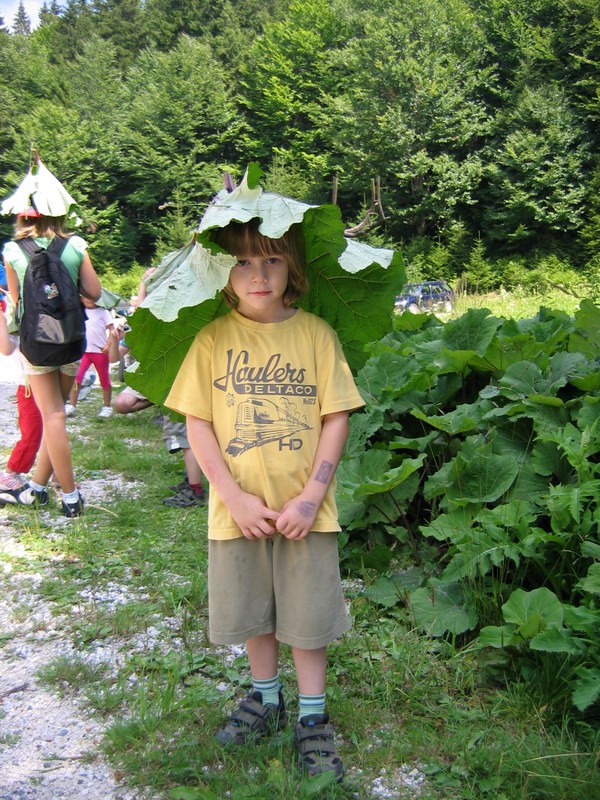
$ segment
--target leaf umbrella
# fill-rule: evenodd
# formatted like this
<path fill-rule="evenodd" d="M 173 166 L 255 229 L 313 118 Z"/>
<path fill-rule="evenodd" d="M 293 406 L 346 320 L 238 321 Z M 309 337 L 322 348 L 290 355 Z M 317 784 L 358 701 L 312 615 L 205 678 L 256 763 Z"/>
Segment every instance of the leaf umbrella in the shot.
<path fill-rule="evenodd" d="M 32 207 L 44 216 L 59 217 L 67 215 L 70 209 L 75 203 L 74 199 L 60 182 L 38 157 L 32 165 L 23 180 L 11 196 L 2 201 L 1 214 L 15 214 L 23 213 Z"/>
<path fill-rule="evenodd" d="M 366 360 L 365 345 L 382 337 L 391 329 L 394 298 L 404 280 L 404 268 L 399 254 L 389 250 L 375 248 L 344 237 L 344 226 L 339 208 L 333 205 L 313 206 L 263 190 L 256 182 L 256 171 L 251 165 L 239 187 L 230 192 L 223 190 L 215 198 L 203 216 L 190 244 L 165 256 L 148 282 L 148 296 L 130 318 L 131 330 L 127 336 L 127 343 L 137 362 L 127 374 L 127 383 L 158 405 L 162 405 L 196 333 L 206 324 L 229 310 L 221 294 L 236 260 L 211 242 L 210 232 L 235 220 L 243 223 L 259 217 L 259 231 L 267 237 L 279 239 L 293 224 L 300 224 L 304 234 L 309 290 L 297 305 L 327 320 L 336 331 L 350 366 L 355 372 Z"/>

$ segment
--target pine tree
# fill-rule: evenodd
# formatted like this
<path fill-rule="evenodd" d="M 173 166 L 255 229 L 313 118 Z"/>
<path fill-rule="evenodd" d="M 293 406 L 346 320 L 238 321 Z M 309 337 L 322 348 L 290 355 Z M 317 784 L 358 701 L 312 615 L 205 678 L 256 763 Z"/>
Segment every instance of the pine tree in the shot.
<path fill-rule="evenodd" d="M 49 6 L 45 1 L 43 4 L 39 12 L 40 25 L 42 25 L 50 22 L 61 15 L 61 9 L 57 1 L 58 0 L 51 0 Z"/>
<path fill-rule="evenodd" d="M 19 34 L 27 36 L 31 33 L 31 21 L 25 10 L 23 0 L 20 0 L 18 9 L 13 21 L 13 31 L 15 34 Z"/>

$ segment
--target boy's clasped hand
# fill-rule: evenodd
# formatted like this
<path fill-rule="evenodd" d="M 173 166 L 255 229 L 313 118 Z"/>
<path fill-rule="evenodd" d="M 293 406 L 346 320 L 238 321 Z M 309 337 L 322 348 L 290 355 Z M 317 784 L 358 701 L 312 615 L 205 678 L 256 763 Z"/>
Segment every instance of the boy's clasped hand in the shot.
<path fill-rule="evenodd" d="M 288 539 L 303 539 L 311 530 L 318 508 L 316 503 L 303 499 L 301 495 L 288 501 L 280 511 L 271 510 L 260 497 L 244 492 L 243 496 L 231 511 L 236 523 L 240 528 L 245 538 L 250 539 L 258 539 L 272 536 L 276 533 L 280 533 Z"/>

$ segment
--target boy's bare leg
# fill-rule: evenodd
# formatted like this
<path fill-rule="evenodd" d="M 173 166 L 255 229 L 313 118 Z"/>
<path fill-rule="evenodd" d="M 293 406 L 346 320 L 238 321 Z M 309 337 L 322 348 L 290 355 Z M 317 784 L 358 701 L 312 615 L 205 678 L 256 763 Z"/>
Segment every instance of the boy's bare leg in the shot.
<path fill-rule="evenodd" d="M 318 695 L 325 693 L 327 658 L 327 651 L 326 647 L 315 649 L 304 649 L 293 647 L 292 650 L 296 671 L 299 693 L 305 695 Z"/>
<path fill-rule="evenodd" d="M 250 638 L 246 643 L 246 648 L 252 677 L 258 680 L 267 680 L 275 676 L 278 671 L 278 663 L 279 645 L 274 633 L 272 633 Z"/>
<path fill-rule="evenodd" d="M 203 475 L 200 467 L 191 449 L 192 448 L 183 448 L 183 455 L 187 478 L 189 483 L 194 485 L 201 484 Z"/>

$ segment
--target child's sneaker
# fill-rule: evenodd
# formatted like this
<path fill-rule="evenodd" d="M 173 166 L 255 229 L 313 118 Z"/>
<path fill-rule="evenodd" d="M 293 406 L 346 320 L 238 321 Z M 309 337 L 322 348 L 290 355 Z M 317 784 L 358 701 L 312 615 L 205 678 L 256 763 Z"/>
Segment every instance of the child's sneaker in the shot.
<path fill-rule="evenodd" d="M 287 723 L 287 714 L 281 690 L 279 690 L 279 705 L 268 703 L 262 704 L 262 695 L 260 691 L 253 691 L 245 698 L 241 700 L 223 728 L 216 733 L 215 738 L 223 746 L 240 745 L 257 741 L 266 735 L 270 735 L 284 728 Z"/>
<path fill-rule="evenodd" d="M 0 492 L 0 506 L 11 505 L 21 505 L 32 508 L 38 508 L 49 504 L 49 496 L 46 489 L 38 490 L 33 489 L 29 484 L 25 484 L 24 488 Z"/>
<path fill-rule="evenodd" d="M 167 506 L 179 508 L 185 508 L 203 505 L 206 503 L 206 496 L 204 492 L 198 494 L 188 485 L 182 488 L 176 493 L 173 496 L 165 498 L 161 501 Z"/>
<path fill-rule="evenodd" d="M 113 414 L 113 410 L 111 406 L 103 406 L 97 416 L 104 419 L 110 418 Z"/>
<path fill-rule="evenodd" d="M 176 493 L 188 487 L 189 487 L 189 481 L 186 475 L 183 480 L 179 483 L 175 485 L 168 485 L 168 489 Z"/>
<path fill-rule="evenodd" d="M 295 739 L 301 766 L 310 777 L 328 772 L 335 772 L 336 782 L 340 782 L 344 776 L 343 763 L 337 752 L 334 737 L 334 727 L 329 721 L 328 714 L 311 714 L 302 717 L 296 724 Z"/>
<path fill-rule="evenodd" d="M 67 417 L 71 417 L 75 415 L 76 411 L 76 409 L 71 403 L 67 402 L 65 405 L 65 414 Z"/>
<path fill-rule="evenodd" d="M 20 474 L 15 474 L 4 472 L 0 474 L 0 491 L 8 491 L 20 489 L 25 486 L 25 481 Z"/>
<path fill-rule="evenodd" d="M 80 493 L 77 501 L 73 503 L 68 503 L 63 500 L 62 503 L 62 512 L 64 516 L 71 518 L 77 517 L 83 515 L 84 511 L 84 502 L 83 498 Z"/>

